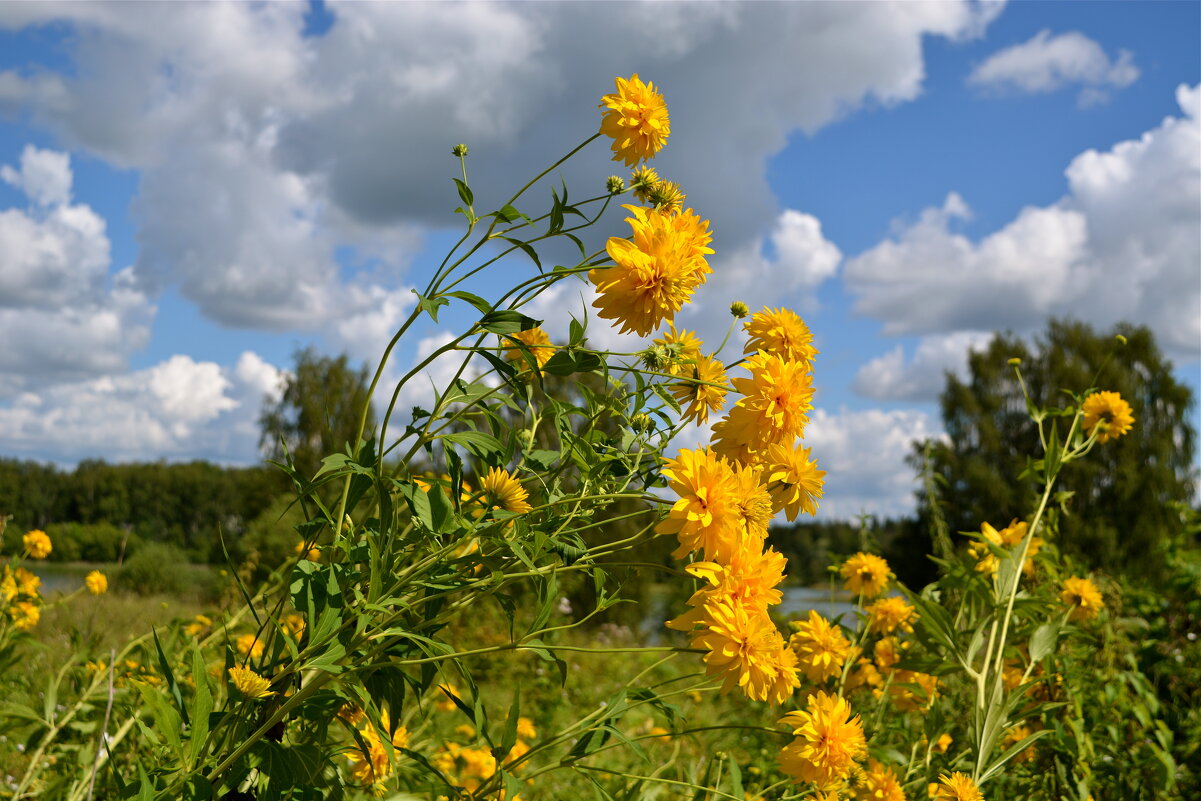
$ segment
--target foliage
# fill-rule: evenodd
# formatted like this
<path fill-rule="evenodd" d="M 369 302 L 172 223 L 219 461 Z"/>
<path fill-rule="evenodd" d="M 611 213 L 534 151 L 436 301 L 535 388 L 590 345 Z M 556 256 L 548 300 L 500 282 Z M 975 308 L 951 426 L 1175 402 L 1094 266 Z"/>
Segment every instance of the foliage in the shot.
<path fill-rule="evenodd" d="M 204 600 L 212 600 L 217 592 L 217 587 L 210 569 L 190 564 L 187 560 L 185 552 L 174 546 L 158 543 L 148 543 L 137 550 L 135 554 L 124 563 L 116 575 L 116 586 L 124 591 L 145 595 L 156 595 L 160 594 Z"/>
<path fill-rule="evenodd" d="M 1060 486 L 1066 514 L 1060 522 L 1060 549 L 1092 567 L 1120 574 L 1131 569 L 1152 574 L 1163 569 L 1161 560 L 1150 561 L 1178 525 L 1171 503 L 1191 501 L 1195 490 L 1194 463 L 1196 433 L 1190 421 L 1195 402 L 1191 390 L 1173 377 L 1170 363 L 1164 358 L 1147 328 L 1120 324 L 1111 335 L 1100 335 L 1083 323 L 1052 321 L 1045 335 L 1030 348 L 1020 338 L 998 334 L 986 348 L 969 355 L 970 376 L 965 382 L 949 374 L 941 402 L 947 438 L 917 445 L 913 461 L 921 469 L 928 449 L 931 469 L 937 481 L 937 501 L 951 531 L 973 530 L 985 519 L 1005 521 L 1022 516 L 1033 504 L 1039 489 L 1032 480 L 1012 481 L 1028 467 L 1026 446 L 1035 432 L 1020 385 L 1005 366 L 1008 358 L 1020 358 L 1033 404 L 1056 407 L 1064 397 L 1059 388 L 1091 386 L 1103 365 L 1102 380 L 1131 404 L 1136 420 L 1134 430 L 1064 476 Z M 928 531 L 932 518 L 929 493 L 918 494 L 919 531 Z M 1109 359 L 1114 334 L 1124 336 L 1126 344 Z M 910 542 L 914 551 L 928 552 L 930 542 Z"/>
<path fill-rule="evenodd" d="M 293 369 L 286 375 L 279 399 L 267 398 L 260 418 L 261 433 L 260 445 L 273 461 L 290 461 L 302 476 L 313 477 L 327 454 L 339 451 L 355 441 L 360 411 L 368 409 L 367 427 L 374 427 L 373 411 L 367 402 L 369 374 L 366 365 L 356 369 L 351 367 L 348 356 L 328 357 L 311 347 L 295 352 Z"/>

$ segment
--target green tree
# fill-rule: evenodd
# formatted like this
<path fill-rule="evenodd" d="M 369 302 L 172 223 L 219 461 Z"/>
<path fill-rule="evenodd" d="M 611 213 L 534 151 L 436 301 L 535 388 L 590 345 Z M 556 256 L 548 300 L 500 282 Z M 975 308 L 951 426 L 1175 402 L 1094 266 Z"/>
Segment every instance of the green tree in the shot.
<path fill-rule="evenodd" d="M 311 347 L 295 353 L 295 365 L 287 380 L 279 400 L 266 402 L 260 417 L 262 431 L 260 445 L 270 459 L 285 461 L 285 450 L 302 476 L 311 477 L 317 472 L 325 455 L 344 451 L 346 444 L 357 438 L 359 416 L 367 400 L 369 374 L 366 367 L 352 368 L 346 353 L 336 357 L 324 356 Z M 376 423 L 370 411 L 365 431 L 371 431 Z"/>
<path fill-rule="evenodd" d="M 1136 422 L 1130 434 L 1096 447 L 1094 454 L 1063 472 L 1059 488 L 1069 492 L 1055 544 L 1087 565 L 1118 573 L 1155 574 L 1161 566 L 1162 546 L 1181 523 L 1172 502 L 1191 502 L 1194 489 L 1194 452 L 1196 433 L 1190 421 L 1194 399 L 1191 390 L 1173 377 L 1171 363 L 1161 354 L 1149 329 L 1122 323 L 1106 336 L 1079 322 L 1053 321 L 1032 348 L 1011 334 L 998 334 L 984 351 L 970 354 L 970 377 L 964 382 L 950 374 L 940 402 L 947 439 L 917 444 L 911 463 L 923 470 L 928 447 L 940 509 L 952 532 L 978 530 L 984 520 L 999 526 L 1028 515 L 1035 501 L 1036 486 L 1020 477 L 1030 456 L 1038 456 L 1038 436 L 1008 359 L 1018 357 L 1035 404 L 1064 406 L 1070 400 L 1060 389 L 1083 390 L 1091 386 L 1120 393 L 1132 406 Z M 919 493 L 918 512 L 923 524 L 915 529 L 927 537 L 935 522 L 927 493 Z M 1123 347 L 1114 337 L 1120 334 L 1127 340 Z"/>

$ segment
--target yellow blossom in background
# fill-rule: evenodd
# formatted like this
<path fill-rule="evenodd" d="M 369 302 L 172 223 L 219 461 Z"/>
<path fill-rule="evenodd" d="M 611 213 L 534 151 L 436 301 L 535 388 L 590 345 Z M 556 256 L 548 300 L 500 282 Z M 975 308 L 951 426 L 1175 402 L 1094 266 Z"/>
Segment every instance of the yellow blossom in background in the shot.
<path fill-rule="evenodd" d="M 676 376 L 690 375 L 693 362 L 700 358 L 702 342 L 694 332 L 687 330 L 677 330 L 674 323 L 669 325 L 663 335 L 653 340 L 654 344 L 661 345 L 668 358 L 667 362 L 661 371 Z"/>
<path fill-rule="evenodd" d="M 1091 619 L 1097 617 L 1104 604 L 1101 594 L 1089 578 L 1071 577 L 1063 581 L 1060 597 L 1062 602 L 1072 608 L 1068 618 L 1074 621 Z"/>
<path fill-rule="evenodd" d="M 649 335 L 664 322 L 672 322 L 676 313 L 689 301 L 696 288 L 707 281 L 708 274 L 712 272 L 704 256 L 714 253 L 708 246 L 711 239 L 707 223 L 690 210 L 673 214 L 627 205 L 633 216 L 626 218 L 633 231 L 632 239 L 609 237 L 606 250 L 614 265 L 592 269 L 588 279 L 596 287 L 597 297 L 593 304 L 601 318 L 616 321 L 621 333 L 633 332 L 643 336 Z"/>
<path fill-rule="evenodd" d="M 468 724 L 460 724 L 454 728 L 455 733 L 467 739 L 474 739 L 476 735 L 476 729 L 472 726 Z"/>
<path fill-rule="evenodd" d="M 896 771 L 892 768 L 872 759 L 857 786 L 852 797 L 857 801 L 907 801 Z"/>
<path fill-rule="evenodd" d="M 815 516 L 818 508 L 817 499 L 822 498 L 825 471 L 819 470 L 815 461 L 809 459 L 811 449 L 785 444 L 776 444 L 768 448 L 763 459 L 767 488 L 773 499 L 773 512 L 783 511 L 789 521 L 794 521 L 801 512 Z"/>
<path fill-rule="evenodd" d="M 796 781 L 816 784 L 819 789 L 825 789 L 845 779 L 852 772 L 856 761 L 866 756 L 866 744 L 861 721 L 844 698 L 819 692 L 809 698 L 806 710 L 789 712 L 780 722 L 792 728 L 795 739 L 783 749 L 779 757 L 781 769 Z"/>
<path fill-rule="evenodd" d="M 380 784 L 392 771 L 392 765 L 389 749 L 374 726 L 369 723 L 358 729 L 365 749 L 356 743 L 347 754 L 351 774 L 359 783 L 373 785 L 373 790 L 381 790 Z M 408 747 L 409 734 L 405 726 L 401 725 L 393 731 L 389 740 L 393 749 Z M 380 717 L 386 731 L 389 727 L 389 717 L 385 714 Z"/>
<path fill-rule="evenodd" d="M 889 566 L 883 558 L 869 553 L 859 552 L 848 559 L 840 568 L 840 573 L 846 581 L 845 586 L 851 592 L 857 595 L 861 594 L 866 598 L 872 598 L 882 593 L 887 586 L 891 573 Z"/>
<path fill-rule="evenodd" d="M 305 621 L 302 615 L 294 612 L 286 614 L 281 621 L 282 627 L 293 640 L 299 641 L 305 629 Z"/>
<path fill-rule="evenodd" d="M 483 501 L 488 508 L 504 510 L 516 514 L 523 514 L 529 512 L 532 508 L 528 502 L 528 493 L 516 478 L 506 471 L 499 468 L 493 467 L 481 481 L 481 490 L 483 494 Z"/>
<path fill-rule="evenodd" d="M 788 645 L 797 654 L 799 668 L 811 682 L 821 682 L 830 677 L 839 675 L 851 651 L 851 646 L 839 626 L 832 624 L 814 610 L 810 610 L 808 620 L 792 623 L 795 633 L 789 638 Z"/>
<path fill-rule="evenodd" d="M 940 781 L 935 785 L 931 785 L 931 797 L 940 801 L 984 801 L 984 797 L 973 780 L 966 773 L 954 772 L 949 775 L 945 773 L 940 775 Z"/>
<path fill-rule="evenodd" d="M 231 667 L 228 672 L 230 679 L 238 691 L 248 699 L 260 699 L 275 694 L 269 689 L 270 681 L 250 669 L 239 667 Z"/>
<path fill-rule="evenodd" d="M 704 659 L 709 675 L 723 679 L 722 693 L 739 686 L 750 699 L 780 704 L 798 685 L 795 656 L 787 649 L 782 636 L 763 608 L 747 607 L 734 600 L 718 597 L 705 604 L 701 618 L 703 628 L 692 635 L 691 647 L 706 649 Z"/>
<path fill-rule="evenodd" d="M 640 161 L 653 158 L 664 145 L 670 133 L 669 115 L 663 98 L 652 83 L 644 83 L 635 72 L 629 79 L 615 78 L 616 93 L 603 96 L 600 107 L 605 109 L 600 128 L 600 133 L 614 139 L 612 147 L 615 161 L 623 161 L 628 168 Z"/>
<path fill-rule="evenodd" d="M 761 311 L 756 313 L 743 325 L 748 334 L 748 340 L 744 348 L 744 353 L 763 351 L 803 365 L 805 369 L 811 369 L 815 357 L 819 352 L 813 347 L 813 335 L 801 318 L 790 309 L 783 308 L 773 309 L 766 307 Z"/>
<path fill-rule="evenodd" d="M 298 555 L 302 555 L 309 561 L 319 561 L 320 557 L 320 552 L 318 548 L 312 547 L 306 548 L 307 543 L 302 540 L 295 545 L 294 552 Z"/>
<path fill-rule="evenodd" d="M 355 727 L 362 723 L 366 718 L 365 711 L 358 704 L 347 703 L 342 706 L 338 713 L 338 717 L 346 722 L 350 726 Z"/>
<path fill-rule="evenodd" d="M 934 746 L 934 750 L 939 753 L 945 753 L 953 742 L 953 737 L 947 733 L 943 733 L 939 737 Z"/>
<path fill-rule="evenodd" d="M 889 695 L 897 708 L 904 711 L 913 711 L 921 708 L 937 697 L 939 681 L 937 677 L 933 675 L 909 670 L 897 670 L 893 676 L 891 684 L 888 688 Z"/>
<path fill-rule="evenodd" d="M 494 775 L 497 767 L 495 758 L 488 749 L 464 747 L 450 742 L 445 742 L 442 749 L 433 756 L 430 761 L 432 765 L 468 792 L 474 793 L 482 783 Z"/>
<path fill-rule="evenodd" d="M 978 560 L 974 569 L 991 577 L 996 575 L 998 564 L 998 557 L 991 552 L 988 543 L 998 547 L 1013 548 L 1021 544 L 1028 531 L 1028 523 L 1014 519 L 1009 525 L 999 531 L 987 522 L 982 523 L 981 530 L 982 540 L 971 543 L 968 547 L 969 553 Z M 1032 573 L 1034 568 L 1033 558 L 1039 551 L 1043 543 L 1040 537 L 1032 537 L 1027 549 L 1027 557 L 1023 565 L 1023 572 L 1028 575 Z"/>
<path fill-rule="evenodd" d="M 434 703 L 435 707 L 438 711 L 451 711 L 455 709 L 456 705 L 451 699 L 452 696 L 456 698 L 460 697 L 458 689 L 454 684 L 444 683 L 437 686 L 437 697 Z"/>
<path fill-rule="evenodd" d="M 540 369 L 549 361 L 557 349 L 551 342 L 545 331 L 540 326 L 526 330 L 505 335 L 505 338 L 524 344 Z M 505 354 L 506 358 L 520 365 L 527 365 L 521 346 L 506 349 Z"/>
<path fill-rule="evenodd" d="M 1102 444 L 1121 436 L 1130 431 L 1135 421 L 1130 405 L 1116 392 L 1103 391 L 1091 394 L 1084 401 L 1081 407 L 1083 414 L 1082 423 L 1086 434 L 1091 435 L 1096 432 L 1097 442 Z"/>
<path fill-rule="evenodd" d="M 897 597 L 885 597 L 869 605 L 865 609 L 868 615 L 868 629 L 871 633 L 890 634 L 898 630 L 911 633 L 913 631 L 912 622 L 916 617 L 914 607 L 905 602 L 903 598 Z"/>
<path fill-rule="evenodd" d="M 641 165 L 632 171 L 631 182 L 634 197 L 641 202 L 649 204 L 651 190 L 659 183 L 660 179 L 655 169 L 647 165 Z"/>
<path fill-rule="evenodd" d="M 874 662 L 870 658 L 862 657 L 856 660 L 855 666 L 849 673 L 847 677 L 846 688 L 852 690 L 863 688 L 878 689 L 884 685 L 884 679 Z"/>
<path fill-rule="evenodd" d="M 88 591 L 94 595 L 100 595 L 105 593 L 108 588 L 108 582 L 106 576 L 98 570 L 93 570 L 86 575 L 85 580 L 85 585 Z"/>
<path fill-rule="evenodd" d="M 243 656 L 248 656 L 253 660 L 258 660 L 263 655 L 264 649 L 264 643 L 252 633 L 248 633 L 239 636 L 235 642 L 235 647 L 239 654 Z"/>
<path fill-rule="evenodd" d="M 671 394 L 682 407 L 681 420 L 692 421 L 702 424 L 708 421 L 710 412 L 718 412 L 723 406 L 728 389 L 726 385 L 728 380 L 723 365 L 720 361 L 709 356 L 703 355 L 696 357 L 694 364 L 681 370 L 682 377 L 691 380 L 670 385 Z"/>
<path fill-rule="evenodd" d="M 1002 748 L 1009 749 L 1025 738 L 1032 734 L 1031 728 L 1023 724 L 1011 728 L 1006 734 L 1002 740 Z M 1032 743 L 1022 750 L 1018 755 L 1013 758 L 1014 762 L 1021 763 L 1032 761 L 1036 755 L 1036 751 Z"/>
<path fill-rule="evenodd" d="M 18 593 L 29 598 L 37 598 L 40 593 L 41 579 L 31 571 L 23 567 L 17 567 L 13 573 L 13 575 Z"/>
<path fill-rule="evenodd" d="M 191 623 L 187 624 L 184 629 L 187 634 L 192 637 L 199 637 L 208 632 L 212 626 L 212 620 L 208 617 L 202 614 L 198 614 Z"/>
<path fill-rule="evenodd" d="M 8 609 L 8 613 L 17 629 L 26 631 L 35 627 L 40 620 L 41 611 L 40 607 L 28 601 L 18 601 Z"/>
<path fill-rule="evenodd" d="M 23 540 L 24 547 L 29 556 L 34 559 L 44 559 L 52 552 L 52 544 L 48 535 L 43 531 L 35 529 L 30 531 L 24 535 Z"/>
<path fill-rule="evenodd" d="M 875 645 L 873 649 L 874 661 L 879 670 L 885 672 L 890 671 L 901 658 L 903 648 L 896 637 L 882 637 Z"/>
<path fill-rule="evenodd" d="M 5 603 L 12 601 L 19 593 L 17 582 L 8 565 L 4 565 L 0 574 L 0 599 Z"/>
<path fill-rule="evenodd" d="M 517 737 L 526 740 L 532 740 L 537 738 L 537 731 L 533 722 L 530 718 L 522 716 L 518 718 L 516 729 L 516 733 Z"/>

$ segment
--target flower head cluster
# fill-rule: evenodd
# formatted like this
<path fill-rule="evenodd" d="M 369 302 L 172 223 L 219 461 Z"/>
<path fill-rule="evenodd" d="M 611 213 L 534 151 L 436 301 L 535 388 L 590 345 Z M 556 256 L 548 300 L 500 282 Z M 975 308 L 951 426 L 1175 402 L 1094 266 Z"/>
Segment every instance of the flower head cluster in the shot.
<path fill-rule="evenodd" d="M 549 361 L 557 349 L 551 342 L 546 332 L 540 326 L 526 330 L 506 335 L 513 346 L 505 349 L 505 357 L 518 364 L 520 370 L 529 369 L 524 354 L 527 351 L 533 358 L 539 370 Z"/>
<path fill-rule="evenodd" d="M 801 670 L 811 682 L 819 683 L 830 677 L 839 675 L 851 652 L 851 644 L 845 637 L 840 626 L 831 623 L 812 609 L 806 621 L 792 623 L 795 633 L 789 638 L 789 646 L 796 653 Z"/>
<path fill-rule="evenodd" d="M 959 772 L 954 772 L 949 775 L 945 773 L 941 775 L 938 783 L 930 786 L 930 797 L 936 801 L 984 801 L 984 797 L 975 783 L 969 775 Z"/>
<path fill-rule="evenodd" d="M 350 763 L 350 773 L 359 784 L 371 786 L 375 797 L 381 797 L 386 794 L 384 780 L 392 773 L 396 749 L 407 748 L 409 741 L 409 733 L 404 725 L 392 727 L 387 712 L 382 713 L 380 720 L 382 732 L 373 725 L 359 709 L 359 714 L 343 717 L 352 726 L 357 726 L 357 738 L 346 755 Z"/>
<path fill-rule="evenodd" d="M 989 545 L 1006 548 L 1013 548 L 1019 545 L 1026 536 L 1028 529 L 1027 523 L 1015 519 L 1005 528 L 998 530 L 985 521 L 981 526 L 981 540 L 971 543 L 968 547 L 969 553 L 977 560 L 975 570 L 991 577 L 997 574 L 998 560 Z M 1023 573 L 1030 574 L 1034 571 L 1033 557 L 1038 553 L 1044 543 L 1041 538 L 1033 535 L 1027 548 L 1027 556 L 1023 566 Z"/>
<path fill-rule="evenodd" d="M 814 392 L 809 367 L 802 362 L 792 361 L 766 351 L 760 351 L 746 359 L 743 365 L 751 375 L 733 379 L 734 389 L 743 396 L 731 409 L 725 418 L 713 426 L 715 451 L 740 464 L 754 464 L 763 462 L 767 448 L 777 444 L 791 446 L 796 439 L 803 436 Z"/>
<path fill-rule="evenodd" d="M 108 586 L 107 577 L 101 572 L 97 570 L 93 570 L 86 575 L 85 580 L 85 585 L 88 591 L 93 595 L 100 595 L 107 592 Z"/>
<path fill-rule="evenodd" d="M 623 161 L 629 168 L 643 160 L 654 157 L 664 145 L 670 133 L 670 123 L 667 109 L 663 98 L 652 83 L 645 83 L 635 74 L 628 78 L 615 78 L 616 93 L 603 96 L 600 107 L 605 109 L 599 132 L 613 139 L 614 161 Z"/>
<path fill-rule="evenodd" d="M 7 618 L 17 630 L 27 631 L 35 627 L 40 621 L 42 602 L 40 591 L 41 580 L 37 575 L 23 567 L 11 567 L 7 564 L 0 567 L 0 619 Z"/>
<path fill-rule="evenodd" d="M 229 678 L 236 689 L 247 699 L 254 700 L 264 698 L 273 694 L 269 689 L 270 685 L 270 680 L 247 668 L 234 666 L 228 670 Z"/>
<path fill-rule="evenodd" d="M 52 544 L 48 535 L 43 531 L 34 529 L 26 533 L 23 538 L 23 545 L 26 552 L 30 558 L 41 560 L 46 558 L 52 552 Z"/>
<path fill-rule="evenodd" d="M 529 512 L 532 508 L 528 502 L 528 493 L 514 476 L 504 470 L 494 467 L 481 479 L 481 488 L 483 495 L 483 503 L 490 509 L 499 509 L 515 514 L 523 514 Z"/>
<path fill-rule="evenodd" d="M 806 710 L 789 712 L 780 722 L 793 728 L 794 740 L 784 748 L 779 758 L 781 769 L 795 781 L 812 783 L 822 790 L 834 787 L 845 781 L 855 767 L 855 762 L 866 755 L 866 743 L 861 720 L 853 711 L 849 703 L 842 697 L 819 692 L 810 697 Z"/>
<path fill-rule="evenodd" d="M 1062 602 L 1070 608 L 1069 619 L 1074 621 L 1091 619 L 1098 616 L 1104 603 L 1101 593 L 1089 578 L 1071 577 L 1063 581 L 1060 597 Z"/>
<path fill-rule="evenodd" d="M 899 597 L 884 597 L 867 606 L 865 610 L 868 614 L 868 630 L 873 633 L 890 634 L 899 630 L 912 633 L 912 622 L 916 617 L 914 608 Z"/>
<path fill-rule="evenodd" d="M 877 555 L 861 552 L 849 558 L 840 568 L 840 573 L 846 581 L 845 587 L 854 594 L 861 594 L 866 598 L 873 598 L 883 592 L 889 582 L 891 571 L 886 561 Z"/>
<path fill-rule="evenodd" d="M 621 333 L 633 332 L 643 336 L 649 335 L 665 322 L 670 322 L 712 271 L 704 257 L 714 252 L 708 246 L 711 239 L 707 221 L 701 219 L 691 210 L 672 212 L 627 205 L 632 217 L 626 218 L 632 229 L 631 239 L 609 238 L 606 249 L 614 265 L 592 269 L 588 278 L 596 288 L 598 296 L 594 302 L 599 317 L 615 321 Z"/>
<path fill-rule="evenodd" d="M 1111 439 L 1115 439 L 1129 432 L 1135 422 L 1130 405 L 1117 392 L 1101 391 L 1089 395 L 1084 401 L 1081 407 L 1083 414 L 1083 428 L 1088 435 L 1096 434 L 1097 442 L 1103 444 Z"/>
<path fill-rule="evenodd" d="M 868 762 L 868 768 L 864 773 L 860 784 L 856 789 L 854 796 L 855 801 L 906 801 L 899 777 L 894 769 L 873 759 Z"/>

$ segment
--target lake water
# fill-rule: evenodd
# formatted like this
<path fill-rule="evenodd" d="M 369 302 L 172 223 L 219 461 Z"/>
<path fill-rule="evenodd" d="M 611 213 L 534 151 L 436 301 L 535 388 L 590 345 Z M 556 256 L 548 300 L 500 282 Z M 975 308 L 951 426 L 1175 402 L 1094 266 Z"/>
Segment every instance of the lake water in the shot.
<path fill-rule="evenodd" d="M 84 578 L 90 572 L 97 569 L 106 574 L 111 582 L 116 564 L 66 563 L 51 563 L 26 560 L 23 565 L 41 578 L 41 593 L 48 598 L 58 593 L 68 594 L 84 586 Z"/>

